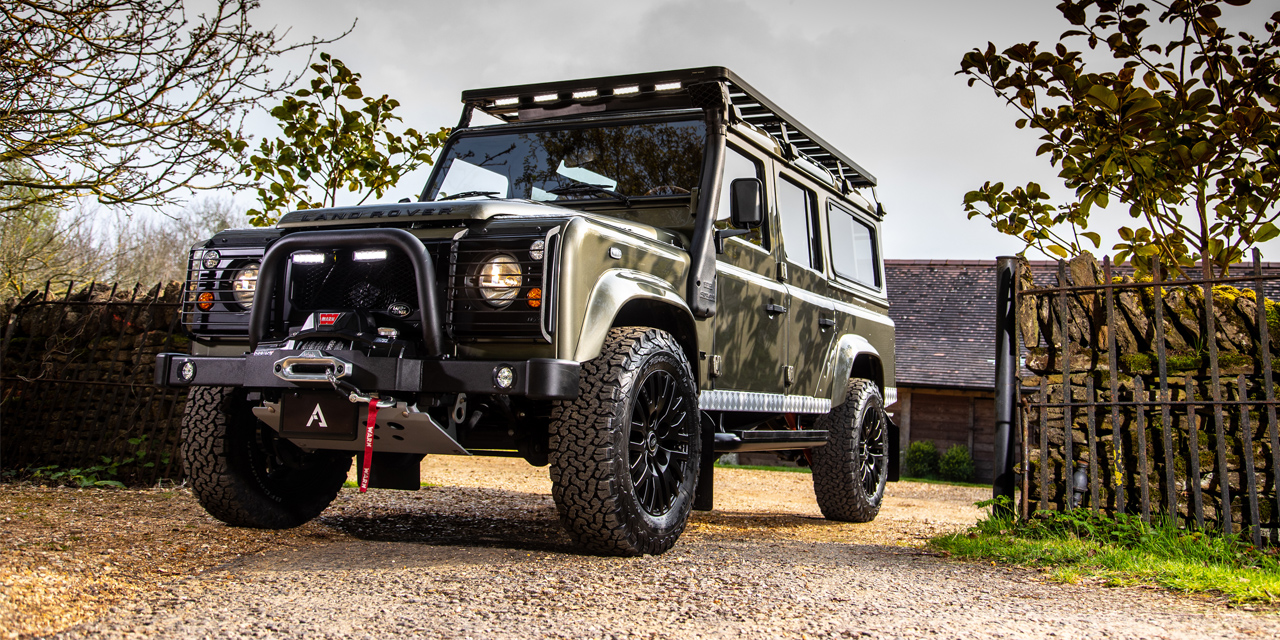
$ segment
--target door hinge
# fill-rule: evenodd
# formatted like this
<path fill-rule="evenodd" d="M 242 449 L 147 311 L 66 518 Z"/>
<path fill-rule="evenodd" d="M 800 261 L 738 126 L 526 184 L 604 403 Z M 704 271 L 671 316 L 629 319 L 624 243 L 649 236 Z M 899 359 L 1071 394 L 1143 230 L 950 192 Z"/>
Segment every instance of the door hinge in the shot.
<path fill-rule="evenodd" d="M 778 269 L 778 280 L 784 282 L 788 280 L 788 275 L 787 264 L 783 263 L 780 263 L 777 265 Z"/>
<path fill-rule="evenodd" d="M 784 367 L 784 381 L 786 385 L 792 385 L 795 381 L 795 366 L 788 365 Z"/>
<path fill-rule="evenodd" d="M 722 357 L 719 355 L 712 355 L 710 361 L 710 375 L 713 377 L 718 377 L 721 375 Z"/>

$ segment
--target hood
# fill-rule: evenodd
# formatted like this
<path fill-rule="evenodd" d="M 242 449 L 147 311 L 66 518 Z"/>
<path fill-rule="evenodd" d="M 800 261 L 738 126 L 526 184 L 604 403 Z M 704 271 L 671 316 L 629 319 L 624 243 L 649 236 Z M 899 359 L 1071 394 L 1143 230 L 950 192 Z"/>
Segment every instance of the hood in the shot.
<path fill-rule="evenodd" d="M 524 200 L 481 200 L 475 201 L 460 200 L 439 202 L 416 202 L 325 208 L 294 211 L 283 216 L 276 225 L 279 229 L 316 228 L 374 223 L 444 222 L 466 220 L 484 220 L 501 215 L 528 217 L 563 217 L 577 212 L 553 205 Z"/>
<path fill-rule="evenodd" d="M 554 204 L 525 200 L 458 200 L 439 202 L 418 202 L 325 208 L 294 211 L 283 216 L 276 225 L 278 229 L 289 230 L 375 224 L 407 224 L 417 222 L 437 223 L 441 226 L 454 226 L 462 220 L 487 220 L 498 217 L 529 218 L 563 218 L 574 216 L 587 218 L 645 238 L 681 247 L 687 246 L 687 242 L 680 234 L 645 224 L 596 213 L 566 208 Z"/>

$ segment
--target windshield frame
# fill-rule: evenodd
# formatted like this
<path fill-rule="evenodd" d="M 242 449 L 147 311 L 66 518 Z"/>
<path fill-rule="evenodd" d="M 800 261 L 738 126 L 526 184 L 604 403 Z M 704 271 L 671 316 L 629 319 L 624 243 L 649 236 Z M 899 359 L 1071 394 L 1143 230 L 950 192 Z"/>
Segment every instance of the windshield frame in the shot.
<path fill-rule="evenodd" d="M 459 140 L 470 137 L 600 128 L 612 126 L 655 124 L 674 122 L 705 122 L 704 110 L 700 109 L 679 109 L 638 115 L 630 113 L 624 115 L 579 117 L 571 119 L 554 119 L 525 123 L 505 123 L 458 130 L 451 134 L 443 147 L 419 196 L 420 202 L 433 202 L 428 199 L 429 191 L 441 176 L 448 154 Z M 654 201 L 689 200 L 691 194 L 666 194 L 649 196 L 637 195 L 627 197 L 638 204 Z M 544 204 L 565 205 L 597 204 L 617 201 L 607 196 L 598 196 L 589 198 L 561 201 L 532 201 Z M 694 187 L 701 185 L 708 169 L 708 159 L 705 149 L 707 134 L 704 129 L 702 144 L 704 149 L 698 183 Z"/>

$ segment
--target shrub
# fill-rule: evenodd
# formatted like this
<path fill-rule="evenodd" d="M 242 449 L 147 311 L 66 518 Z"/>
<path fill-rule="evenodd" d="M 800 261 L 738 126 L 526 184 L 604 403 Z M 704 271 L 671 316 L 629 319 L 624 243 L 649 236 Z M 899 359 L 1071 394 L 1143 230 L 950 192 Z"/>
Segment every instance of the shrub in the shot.
<path fill-rule="evenodd" d="M 907 474 L 911 477 L 933 477 L 938 473 L 939 454 L 934 443 L 928 440 L 911 442 L 906 458 Z"/>
<path fill-rule="evenodd" d="M 972 480 L 974 473 L 974 465 L 967 447 L 960 445 L 956 445 L 949 448 L 942 456 L 938 464 L 939 473 L 942 479 L 950 481 L 963 482 L 968 482 Z"/>

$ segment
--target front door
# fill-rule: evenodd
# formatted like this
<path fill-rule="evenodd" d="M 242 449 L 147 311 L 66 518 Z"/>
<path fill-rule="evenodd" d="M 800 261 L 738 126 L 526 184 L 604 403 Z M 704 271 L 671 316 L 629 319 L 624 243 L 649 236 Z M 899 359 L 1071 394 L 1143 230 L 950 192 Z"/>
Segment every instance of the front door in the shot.
<path fill-rule="evenodd" d="M 766 215 L 764 225 L 750 234 L 726 239 L 724 253 L 718 256 L 717 265 L 718 288 L 714 343 L 710 368 L 714 389 L 776 393 L 783 393 L 783 365 L 786 355 L 785 309 L 787 293 L 784 285 L 776 281 L 777 262 L 770 252 L 770 216 Z M 730 146 L 726 149 L 720 203 L 717 215 L 717 228 L 729 228 L 729 205 L 728 185 L 736 178 L 763 178 L 762 161 Z"/>

